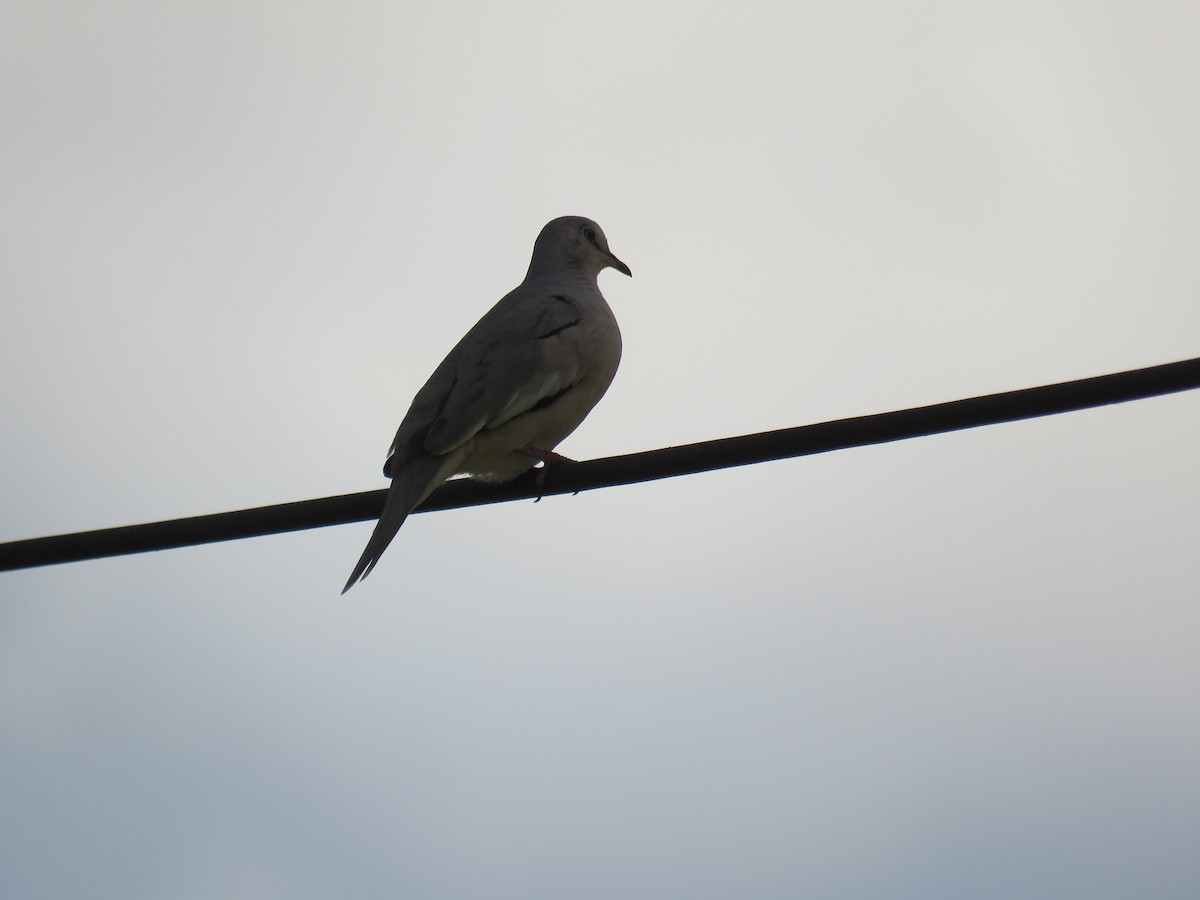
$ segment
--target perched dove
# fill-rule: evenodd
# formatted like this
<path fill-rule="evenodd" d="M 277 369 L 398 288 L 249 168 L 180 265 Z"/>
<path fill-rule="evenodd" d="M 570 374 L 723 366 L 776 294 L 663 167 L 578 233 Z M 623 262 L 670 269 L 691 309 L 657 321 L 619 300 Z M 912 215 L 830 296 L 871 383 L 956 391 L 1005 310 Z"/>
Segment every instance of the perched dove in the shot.
<path fill-rule="evenodd" d="M 541 461 L 555 460 L 553 449 L 581 423 L 610 385 L 619 364 L 622 346 L 618 325 L 596 282 L 599 274 L 607 266 L 631 276 L 630 269 L 613 254 L 599 225 L 587 218 L 568 216 L 550 221 L 538 235 L 525 281 L 503 298 L 458 342 L 416 396 L 396 435 L 383 471 L 392 481 L 382 514 L 342 593 L 369 574 L 411 511 L 447 479 L 459 473 L 492 483 L 511 480 Z"/>

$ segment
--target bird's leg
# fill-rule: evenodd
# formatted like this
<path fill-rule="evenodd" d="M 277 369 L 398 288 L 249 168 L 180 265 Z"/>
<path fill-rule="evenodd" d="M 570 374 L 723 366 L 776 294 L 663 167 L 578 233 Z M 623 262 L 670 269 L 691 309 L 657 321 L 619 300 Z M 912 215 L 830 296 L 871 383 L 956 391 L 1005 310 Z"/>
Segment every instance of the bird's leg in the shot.
<path fill-rule="evenodd" d="M 540 501 L 545 485 L 546 474 L 549 467 L 577 462 L 553 451 L 529 446 L 517 449 L 517 453 L 531 457 L 543 463 L 542 467 L 537 469 L 535 475 L 535 485 L 538 491 L 538 497 L 535 499 L 535 503 Z"/>
<path fill-rule="evenodd" d="M 516 452 L 523 455 L 531 457 L 548 465 L 551 465 L 577 462 L 570 458 L 553 451 L 545 450 L 531 446 L 527 446 L 518 449 Z"/>

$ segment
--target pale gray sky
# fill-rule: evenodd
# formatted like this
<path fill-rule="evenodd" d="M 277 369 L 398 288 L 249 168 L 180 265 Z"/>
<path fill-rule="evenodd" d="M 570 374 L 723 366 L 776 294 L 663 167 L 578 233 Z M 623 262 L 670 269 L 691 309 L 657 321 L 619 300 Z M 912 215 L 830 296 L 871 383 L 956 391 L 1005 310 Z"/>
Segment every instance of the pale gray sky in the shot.
<path fill-rule="evenodd" d="M 1172 2 L 674 4 L 52 3 L 16 0 L 0 27 L 0 299 L 3 541 L 383 487 L 378 468 L 411 396 L 463 331 L 522 277 L 540 225 L 566 213 L 595 217 L 635 276 L 600 279 L 625 333 L 625 360 L 609 395 L 561 450 L 582 459 L 940 401 L 1199 356 L 1200 8 Z M 344 599 L 337 595 L 371 528 L 366 524 L 0 576 L 0 894 L 6 898 L 909 898 L 1192 898 L 1200 894 L 1200 603 L 1195 511 L 1200 503 L 1200 395 L 1187 394 L 1078 414 L 592 494 L 419 516 L 408 522 L 372 577 Z"/>

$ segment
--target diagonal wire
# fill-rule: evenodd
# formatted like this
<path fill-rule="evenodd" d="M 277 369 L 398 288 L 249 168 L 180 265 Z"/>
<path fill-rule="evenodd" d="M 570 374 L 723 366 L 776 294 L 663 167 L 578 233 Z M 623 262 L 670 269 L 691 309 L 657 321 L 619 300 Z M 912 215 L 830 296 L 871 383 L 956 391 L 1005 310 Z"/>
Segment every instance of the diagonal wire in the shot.
<path fill-rule="evenodd" d="M 1200 358 L 1135 370 L 920 407 L 556 466 L 547 471 L 540 488 L 532 472 L 504 485 L 483 485 L 465 480 L 449 481 L 415 511 L 424 512 L 584 491 L 888 442 L 1061 413 L 1200 388 Z M 10 570 L 158 550 L 329 526 L 377 518 L 387 491 L 372 491 L 187 518 L 17 541 L 0 544 L 0 570 Z"/>

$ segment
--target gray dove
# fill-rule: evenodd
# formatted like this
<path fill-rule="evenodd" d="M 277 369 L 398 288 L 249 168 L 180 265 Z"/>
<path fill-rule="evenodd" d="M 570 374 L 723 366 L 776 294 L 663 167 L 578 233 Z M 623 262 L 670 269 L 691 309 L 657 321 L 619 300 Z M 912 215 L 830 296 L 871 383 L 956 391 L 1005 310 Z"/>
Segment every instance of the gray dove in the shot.
<path fill-rule="evenodd" d="M 630 276 L 632 271 L 611 252 L 602 229 L 591 219 L 569 216 L 551 220 L 538 234 L 526 278 L 482 317 L 447 355 L 415 397 L 395 436 L 383 473 L 392 481 L 381 516 L 342 593 L 369 574 L 411 511 L 447 479 L 459 473 L 492 483 L 512 480 L 538 463 L 562 460 L 552 450 L 579 426 L 613 381 L 623 348 L 617 322 L 597 285 L 598 274 L 608 266 Z"/>

